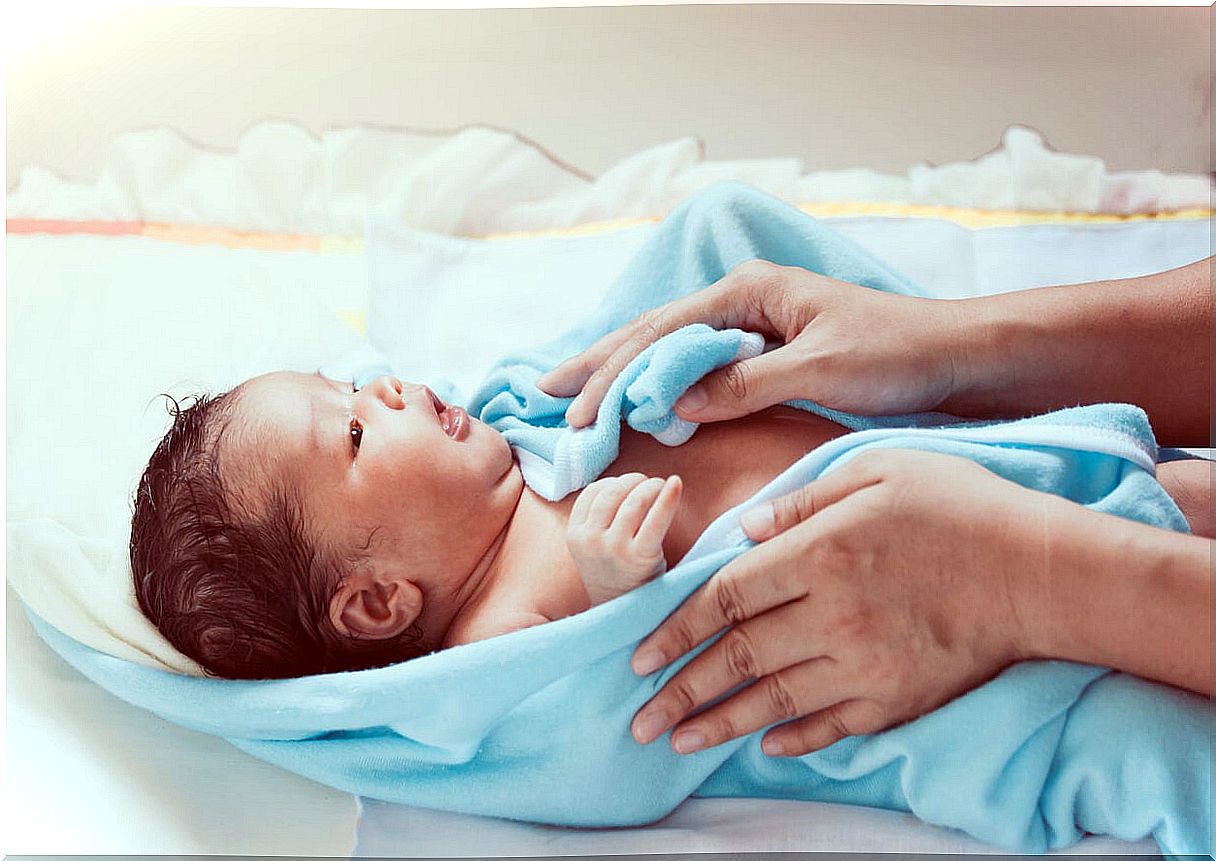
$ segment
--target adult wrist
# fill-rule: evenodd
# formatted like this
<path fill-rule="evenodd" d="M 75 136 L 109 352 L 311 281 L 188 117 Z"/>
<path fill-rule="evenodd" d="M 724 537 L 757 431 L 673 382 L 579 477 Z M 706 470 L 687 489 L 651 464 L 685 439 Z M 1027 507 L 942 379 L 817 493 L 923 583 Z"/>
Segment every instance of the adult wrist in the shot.
<path fill-rule="evenodd" d="M 1056 497 L 1057 511 L 1044 510 L 1045 522 L 1037 588 L 1028 589 L 1018 612 L 1028 622 L 1022 632 L 1020 655 L 1025 659 L 1060 659 L 1103 666 L 1205 693 L 1211 690 L 1210 638 L 1211 634 L 1211 542 L 1092 510 Z M 1208 664 L 1196 659 L 1195 655 L 1207 655 Z"/>
<path fill-rule="evenodd" d="M 988 319 L 988 310 L 981 298 L 942 301 L 943 323 L 941 330 L 950 367 L 950 383 L 947 394 L 941 404 L 941 409 L 961 415 L 974 414 L 973 404 L 977 401 L 979 392 L 990 387 L 986 380 L 994 363 L 988 354 L 992 348 L 992 321 Z"/>
<path fill-rule="evenodd" d="M 1039 533 L 1032 541 L 1034 552 L 1019 583 L 1021 601 L 1014 604 L 1023 623 L 1019 629 L 1018 650 L 1022 659 L 1057 659 L 1087 661 L 1091 629 L 1083 622 L 1094 613 L 1103 613 L 1105 609 L 1096 605 L 1101 603 L 1102 585 L 1095 590 L 1093 577 L 1110 571 L 1118 554 L 1118 541 L 1104 531 L 1101 523 L 1087 522 L 1095 513 L 1078 504 L 1056 497 L 1039 499 Z"/>

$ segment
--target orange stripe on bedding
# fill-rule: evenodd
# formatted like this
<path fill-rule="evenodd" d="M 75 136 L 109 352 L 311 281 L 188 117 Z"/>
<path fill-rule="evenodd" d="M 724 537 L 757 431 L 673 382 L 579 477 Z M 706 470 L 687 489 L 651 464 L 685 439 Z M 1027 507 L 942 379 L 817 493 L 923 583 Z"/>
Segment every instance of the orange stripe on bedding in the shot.
<path fill-rule="evenodd" d="M 238 230 L 229 228 L 136 221 L 16 219 L 6 219 L 7 234 L 38 234 L 116 236 L 131 235 L 186 244 L 213 244 L 225 247 L 270 251 L 304 251 L 318 253 L 355 254 L 363 252 L 363 239 L 357 236 L 311 235 Z M 795 204 L 803 211 L 814 216 L 826 218 L 873 217 L 906 218 L 930 218 L 950 221 L 971 229 L 1027 225 L 1072 225 L 1210 219 L 1215 214 L 1212 209 L 1199 208 L 1153 213 L 1122 214 L 1012 210 L 989 210 L 884 202 L 840 201 Z M 466 239 L 501 240 L 549 237 L 575 237 L 608 233 L 661 220 L 660 216 L 601 220 L 562 228 L 496 232 Z"/>
<path fill-rule="evenodd" d="M 61 234 L 70 234 L 83 233 L 97 235 L 137 235 L 142 233 L 146 224 L 141 221 L 128 222 L 112 221 L 81 221 L 26 219 L 6 219 L 6 234 L 33 234 L 38 233 Z"/>
<path fill-rule="evenodd" d="M 271 251 L 319 251 L 322 237 L 314 235 L 286 234 L 235 230 L 219 227 L 211 227 L 150 223 L 142 234 L 149 238 L 188 244 L 216 244 L 231 248 L 240 248 Z"/>
<path fill-rule="evenodd" d="M 226 247 L 273 251 L 298 251 L 346 253 L 356 252 L 361 249 L 361 240 L 355 239 L 356 248 L 347 237 L 328 237 L 313 235 L 244 231 L 227 228 L 148 222 L 44 220 L 38 219 L 6 219 L 7 234 L 36 234 L 114 236 L 131 235 L 186 244 L 214 244 Z"/>

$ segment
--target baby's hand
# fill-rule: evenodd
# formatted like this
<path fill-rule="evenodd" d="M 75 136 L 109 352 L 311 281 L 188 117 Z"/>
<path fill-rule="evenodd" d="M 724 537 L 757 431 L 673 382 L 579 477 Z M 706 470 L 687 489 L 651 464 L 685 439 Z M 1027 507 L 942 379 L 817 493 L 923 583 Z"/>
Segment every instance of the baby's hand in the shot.
<path fill-rule="evenodd" d="M 590 484 L 581 492 L 573 507 L 567 529 L 568 545 L 593 605 L 598 605 L 639 586 L 667 570 L 661 544 L 674 519 L 682 493 L 682 483 L 678 476 L 660 479 L 632 473 L 621 476 L 601 479 Z"/>

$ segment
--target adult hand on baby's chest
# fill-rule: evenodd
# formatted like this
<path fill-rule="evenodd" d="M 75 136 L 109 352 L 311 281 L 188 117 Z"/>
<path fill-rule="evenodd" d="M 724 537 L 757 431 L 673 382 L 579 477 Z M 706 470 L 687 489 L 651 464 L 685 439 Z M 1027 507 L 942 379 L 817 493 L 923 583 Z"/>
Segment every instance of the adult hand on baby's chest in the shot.
<path fill-rule="evenodd" d="M 634 668 L 646 673 L 673 660 L 725 626 L 735 626 L 673 677 L 634 720 L 634 735 L 644 744 L 679 722 L 672 741 L 679 752 L 692 752 L 780 721 L 801 718 L 769 732 L 765 752 L 799 754 L 827 746 L 846 735 L 875 732 L 927 712 L 990 678 L 1019 656 L 1026 584 L 1013 582 L 1027 571 L 1040 571 L 1046 513 L 1071 503 L 1016 486 L 968 461 L 936 454 L 887 450 L 868 453 L 774 505 L 772 525 L 748 532 L 764 542 L 722 569 L 638 647 Z M 759 681 L 692 719 L 688 714 L 749 678 Z"/>

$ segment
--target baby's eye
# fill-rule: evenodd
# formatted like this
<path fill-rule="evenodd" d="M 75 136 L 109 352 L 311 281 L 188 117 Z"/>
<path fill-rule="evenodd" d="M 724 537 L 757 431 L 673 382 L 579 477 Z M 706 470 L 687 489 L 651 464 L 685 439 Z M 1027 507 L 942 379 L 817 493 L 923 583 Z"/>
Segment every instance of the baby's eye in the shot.
<path fill-rule="evenodd" d="M 352 418 L 350 423 L 349 432 L 351 440 L 352 450 L 357 453 L 360 447 L 363 432 L 363 429 L 358 420 Z"/>

